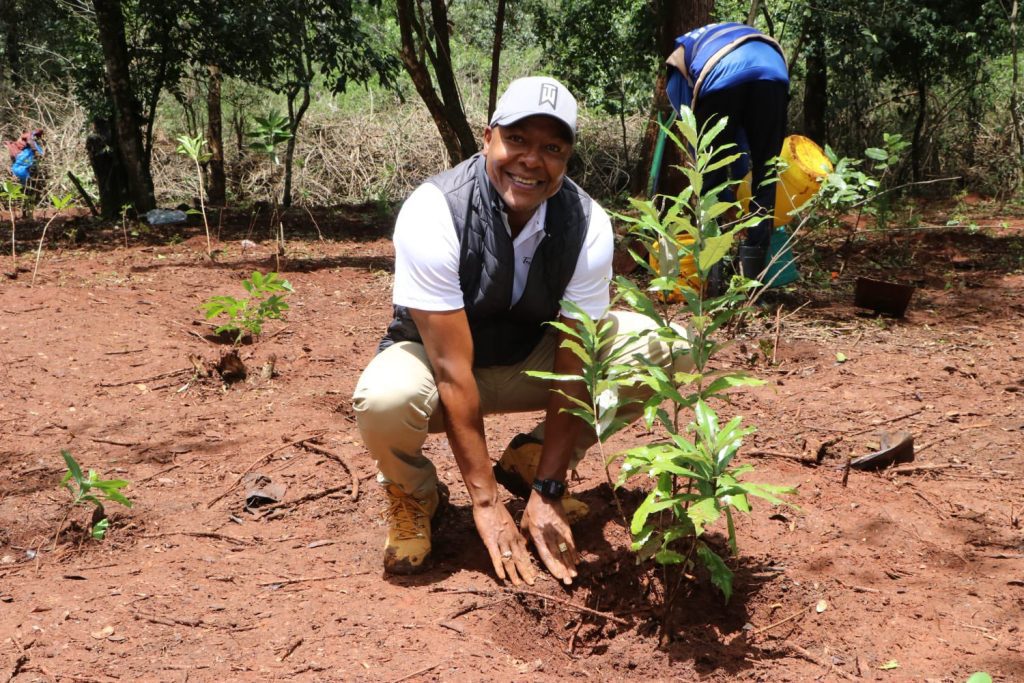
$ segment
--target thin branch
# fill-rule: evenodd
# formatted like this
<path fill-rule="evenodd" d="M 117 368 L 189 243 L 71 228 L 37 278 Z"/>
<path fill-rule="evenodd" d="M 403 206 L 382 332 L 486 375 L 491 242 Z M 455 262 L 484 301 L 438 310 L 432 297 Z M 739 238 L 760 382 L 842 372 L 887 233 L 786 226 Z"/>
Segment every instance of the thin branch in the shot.
<path fill-rule="evenodd" d="M 308 436 L 284 444 L 273 449 L 256 460 L 251 463 L 238 477 L 234 482 L 214 498 L 207 503 L 207 509 L 211 508 L 214 504 L 220 500 L 240 484 L 245 475 L 257 466 L 266 461 L 275 454 L 280 451 L 295 445 L 300 444 L 322 434 L 326 430 L 321 430 Z"/>

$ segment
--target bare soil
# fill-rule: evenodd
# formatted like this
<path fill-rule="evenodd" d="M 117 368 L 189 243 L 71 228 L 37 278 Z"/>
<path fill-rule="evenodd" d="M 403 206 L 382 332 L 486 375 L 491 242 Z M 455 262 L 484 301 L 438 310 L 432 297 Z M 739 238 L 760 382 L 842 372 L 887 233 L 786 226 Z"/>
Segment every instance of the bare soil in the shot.
<path fill-rule="evenodd" d="M 316 213 L 323 241 L 301 210 L 287 219 L 288 257 L 280 261 L 266 227 L 251 228 L 248 216 L 225 216 L 217 259 L 208 260 L 201 227 L 165 228 L 125 240 L 121 230 L 57 221 L 55 235 L 77 226 L 85 241 L 48 247 L 34 286 L 29 284 L 41 222 L 18 223 L 18 278 L 0 281 L 0 676 L 18 681 L 194 680 L 495 681 L 617 680 L 802 681 L 812 680 L 959 681 L 981 669 L 1004 681 L 1024 680 L 1024 496 L 1024 399 L 1024 229 L 993 216 L 974 234 L 961 228 L 896 232 L 844 246 L 839 234 L 796 248 L 805 258 L 805 281 L 735 333 L 737 341 L 719 362 L 746 366 L 768 385 L 736 395 L 733 410 L 759 429 L 740 453 L 760 481 L 798 486 L 797 509 L 760 506 L 738 523 L 735 593 L 729 604 L 700 574 L 685 584 L 672 612 L 676 631 L 666 640 L 659 631 L 659 573 L 635 565 L 598 456 L 585 459 L 573 488 L 593 509 L 576 531 L 584 559 L 578 583 L 567 589 L 546 577 L 528 592 L 498 585 L 473 528 L 468 499 L 444 439 L 432 437 L 426 445 L 453 497 L 436 535 L 436 567 L 418 578 L 382 576 L 382 496 L 351 415 L 350 392 L 389 318 L 392 257 L 389 214 L 364 206 Z M 286 321 L 271 321 L 262 336 L 240 348 L 250 376 L 234 383 L 196 376 L 192 355 L 208 367 L 224 350 L 196 309 L 211 294 L 243 295 L 240 282 L 255 269 L 282 271 L 295 287 Z M 134 508 L 107 507 L 113 524 L 105 542 L 86 539 L 89 511 L 77 509 L 56 535 L 68 507 L 61 448 L 106 477 L 128 478 Z M 853 283 L 859 274 L 901 280 L 918 286 L 905 319 L 875 317 L 853 306 Z M 915 460 L 878 472 L 842 471 L 847 459 L 874 451 L 883 431 L 905 431 L 915 436 Z M 284 485 L 283 506 L 245 507 L 249 471 Z M 488 433 L 493 455 L 539 415 L 489 418 Z M 634 426 L 611 446 L 637 444 L 649 435 Z M 618 494 L 629 508 L 641 494 L 631 486 Z M 273 357 L 273 377 L 259 374 Z"/>

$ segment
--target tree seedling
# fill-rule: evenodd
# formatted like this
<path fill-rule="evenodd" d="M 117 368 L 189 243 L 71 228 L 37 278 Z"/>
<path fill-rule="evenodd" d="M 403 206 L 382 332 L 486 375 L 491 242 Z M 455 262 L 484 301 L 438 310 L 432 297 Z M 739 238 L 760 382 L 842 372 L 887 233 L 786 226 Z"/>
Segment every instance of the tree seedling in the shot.
<path fill-rule="evenodd" d="M 61 454 L 67 466 L 67 471 L 61 482 L 62 486 L 68 490 L 72 497 L 72 502 L 61 521 L 54 538 L 54 546 L 70 513 L 79 506 L 93 505 L 92 523 L 90 525 L 90 536 L 97 540 L 103 540 L 109 528 L 109 521 L 104 510 L 103 501 L 114 502 L 130 508 L 133 503 L 120 491 L 130 483 L 125 480 L 100 480 L 98 473 L 91 469 L 86 476 L 78 463 L 67 450 L 62 450 Z"/>
<path fill-rule="evenodd" d="M 606 458 L 606 463 L 622 459 L 617 487 L 637 477 L 653 484 L 628 523 L 638 563 L 652 560 L 664 570 L 664 613 L 668 616 L 682 579 L 702 565 L 727 601 L 732 594 L 732 570 L 705 537 L 714 524 L 723 522 L 729 554 L 737 554 L 734 512 L 750 513 L 754 497 L 779 505 L 792 488 L 747 481 L 752 465 L 733 462 L 745 438 L 756 430 L 741 424 L 742 416 L 721 420 L 714 406 L 729 404 L 727 392 L 764 383 L 740 371 L 713 367 L 710 361 L 727 343 L 718 337 L 732 319 L 747 312 L 746 299 L 759 283 L 736 275 L 724 293 L 713 297 L 703 290 L 714 265 L 729 254 L 734 233 L 720 228 L 717 218 L 732 212 L 737 203 L 718 199 L 726 185 L 708 189 L 702 182 L 708 172 L 731 163 L 736 157 L 730 146 L 714 141 L 725 125 L 724 120 L 705 131 L 698 130 L 693 113 L 684 107 L 675 131 L 665 129 L 669 137 L 682 151 L 685 162 L 678 168 L 690 182 L 679 196 L 661 196 L 652 201 L 631 200 L 637 216 L 617 216 L 630 225 L 630 234 L 644 244 L 657 245 L 663 257 L 657 269 L 641 254 L 632 256 L 651 275 L 646 289 L 623 277 L 616 277 L 616 297 L 649 320 L 652 334 L 671 351 L 675 372 L 650 358 L 637 338 L 610 334 L 610 322 L 596 323 L 567 301 L 562 303 L 580 322 L 575 328 L 556 323 L 556 327 L 572 337 L 563 344 L 583 360 L 582 376 L 528 373 L 554 381 L 583 381 L 589 389 L 591 402 L 578 401 L 563 393 L 576 406 L 568 411 L 590 424 L 601 444 L 629 423 L 620 416 L 628 403 L 637 408 L 639 388 L 647 388 L 641 411 L 647 428 L 655 435 L 652 441 Z M 694 278 L 682 273 L 680 262 L 692 258 Z M 760 219 L 755 216 L 740 220 L 733 230 L 750 227 Z"/>
<path fill-rule="evenodd" d="M 282 319 L 289 306 L 284 297 L 293 290 L 292 285 L 275 271 L 264 275 L 255 270 L 251 277 L 243 281 L 243 286 L 251 296 L 239 299 L 229 296 L 213 296 L 200 306 L 207 320 L 223 315 L 228 319 L 214 330 L 219 334 L 225 332 L 235 335 L 234 345 L 240 344 L 246 333 L 257 336 L 262 332 L 263 326 L 268 319 Z"/>
<path fill-rule="evenodd" d="M 34 266 L 31 284 L 34 286 L 46 233 L 49 226 L 64 209 L 71 205 L 73 196 L 70 193 L 62 196 L 51 195 L 50 199 L 55 211 L 45 224 L 41 235 Z"/>
<path fill-rule="evenodd" d="M 202 215 L 208 248 L 207 256 L 212 260 L 213 256 L 209 225 L 205 208 L 205 192 L 203 184 L 203 175 L 202 164 L 208 161 L 212 154 L 204 149 L 208 142 L 201 136 L 191 137 L 183 135 L 177 138 L 179 145 L 176 151 L 192 160 L 195 164 L 199 191 L 200 211 Z"/>
<path fill-rule="evenodd" d="M 0 198 L 5 202 L 11 222 L 11 250 L 12 260 L 11 277 L 17 277 L 16 242 L 16 226 L 14 208 L 16 204 L 25 200 L 26 196 L 24 189 L 19 183 L 11 180 L 4 180 L 0 182 Z"/>
<path fill-rule="evenodd" d="M 271 191 L 273 208 L 271 214 L 270 223 L 272 227 L 277 221 L 277 228 L 274 239 L 278 241 L 277 259 L 285 253 L 285 242 L 283 221 L 278 220 L 278 179 L 282 175 L 277 168 L 281 164 L 277 151 L 278 146 L 292 138 L 292 134 L 288 129 L 288 118 L 276 111 L 271 111 L 264 117 L 255 117 L 253 125 L 246 135 L 250 140 L 249 149 L 263 155 L 271 161 L 273 166 Z"/>

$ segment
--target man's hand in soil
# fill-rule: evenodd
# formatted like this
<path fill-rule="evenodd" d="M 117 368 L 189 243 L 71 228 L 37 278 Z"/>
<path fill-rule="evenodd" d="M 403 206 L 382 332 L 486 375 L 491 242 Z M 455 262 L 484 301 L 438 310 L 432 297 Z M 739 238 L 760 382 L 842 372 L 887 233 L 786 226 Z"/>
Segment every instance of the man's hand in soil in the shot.
<path fill-rule="evenodd" d="M 479 392 L 473 373 L 473 342 L 465 311 L 437 312 L 409 309 L 422 339 L 433 370 L 449 443 L 473 504 L 474 522 L 487 550 L 499 580 L 509 580 L 518 587 L 524 581 L 532 586 L 537 575 L 524 540 L 508 511 L 498 498 L 497 487 L 487 450 Z"/>
<path fill-rule="evenodd" d="M 532 586 L 535 582 L 537 571 L 533 564 L 524 538 L 519 532 L 512 517 L 504 505 L 497 501 L 487 505 L 473 504 L 473 516 L 476 527 L 486 547 L 498 578 L 502 580 L 510 580 L 514 586 L 519 586 L 523 581 Z"/>
<path fill-rule="evenodd" d="M 577 575 L 576 567 L 579 561 L 569 523 L 566 519 L 561 500 L 547 500 L 535 492 L 531 495 L 522 518 L 521 528 L 534 543 L 545 566 L 555 578 L 569 586 Z"/>

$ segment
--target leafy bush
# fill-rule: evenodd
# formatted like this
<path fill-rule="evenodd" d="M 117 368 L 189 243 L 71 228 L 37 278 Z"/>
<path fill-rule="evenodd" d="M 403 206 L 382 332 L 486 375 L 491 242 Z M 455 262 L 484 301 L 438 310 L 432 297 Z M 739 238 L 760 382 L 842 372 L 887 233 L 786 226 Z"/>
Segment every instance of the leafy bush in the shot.
<path fill-rule="evenodd" d="M 214 329 L 217 334 L 228 332 L 235 335 L 235 344 L 239 344 L 247 332 L 257 337 L 262 332 L 263 326 L 268 319 L 281 319 L 290 306 L 284 299 L 287 293 L 294 291 L 291 284 L 274 271 L 264 275 L 255 270 L 251 277 L 243 281 L 243 286 L 251 296 L 240 299 L 229 296 L 213 296 L 200 306 L 207 320 L 220 316 L 225 316 L 228 320 Z"/>
<path fill-rule="evenodd" d="M 778 504 L 795 489 L 744 480 L 754 467 L 733 464 L 744 438 L 756 430 L 742 426 L 740 415 L 723 423 L 711 404 L 731 389 L 764 384 L 740 371 L 711 369 L 710 360 L 724 345 L 717 335 L 729 321 L 749 310 L 743 305 L 758 283 L 736 275 L 721 296 L 705 296 L 700 283 L 707 282 L 711 268 L 729 253 L 735 232 L 721 229 L 717 220 L 738 207 L 734 202 L 719 202 L 718 195 L 726 187 L 704 188 L 703 174 L 731 163 L 736 157 L 727 145 L 711 145 L 724 126 L 724 121 L 701 133 L 691 111 L 684 109 L 674 132 L 667 133 L 688 159 L 680 169 L 690 184 L 676 197 L 660 197 L 661 211 L 654 201 L 631 201 L 638 215 L 617 217 L 630 225 L 631 235 L 646 244 L 657 244 L 665 258 L 657 272 L 640 254 L 633 258 L 652 275 L 646 290 L 622 276 L 616 278 L 617 298 L 650 320 L 653 333 L 672 350 L 673 368 L 688 367 L 687 371 L 672 371 L 635 352 L 634 338 L 619 338 L 608 335 L 609 323 L 594 323 L 584 316 L 577 333 L 567 326 L 558 327 L 574 337 L 566 343 L 585 363 L 582 376 L 543 375 L 554 380 L 585 381 L 590 391 L 591 403 L 578 402 L 571 411 L 595 429 L 601 444 L 629 422 L 620 415 L 630 400 L 622 398 L 624 388 L 647 387 L 651 396 L 641 405 L 646 426 L 660 436 L 605 460 L 623 460 L 617 486 L 644 475 L 655 484 L 633 515 L 629 525 L 638 562 L 652 560 L 662 566 L 676 566 L 689 574 L 699 561 L 709 572 L 712 581 L 728 600 L 732 592 L 732 573 L 725 561 L 704 539 L 707 531 L 724 517 L 729 550 L 738 553 L 733 512 L 750 513 L 752 497 Z M 692 255 L 697 277 L 680 279 L 679 259 Z M 737 230 L 756 224 L 759 218 L 748 216 L 732 227 Z M 666 584 L 666 602 L 670 604 L 677 581 Z M 664 303 L 674 297 L 683 299 L 679 307 Z M 689 330 L 675 321 L 685 314 Z"/>

